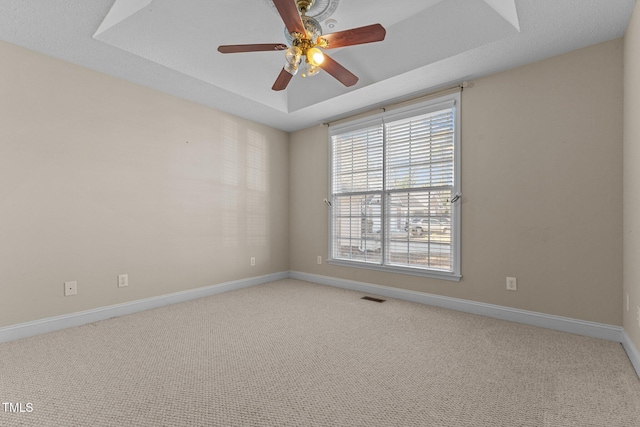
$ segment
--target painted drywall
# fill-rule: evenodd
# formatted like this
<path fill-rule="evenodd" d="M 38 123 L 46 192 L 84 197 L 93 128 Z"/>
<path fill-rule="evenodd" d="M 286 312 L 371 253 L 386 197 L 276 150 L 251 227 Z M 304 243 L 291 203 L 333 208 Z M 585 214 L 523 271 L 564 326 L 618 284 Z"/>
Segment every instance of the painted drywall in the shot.
<path fill-rule="evenodd" d="M 639 351 L 640 349 L 640 328 L 639 324 L 640 296 L 640 118 L 640 5 L 636 5 L 624 39 L 624 167 L 624 235 L 623 239 L 624 255 L 624 282 L 622 310 L 624 319 L 624 328 Z M 626 295 L 629 295 L 629 311 L 626 306 Z"/>
<path fill-rule="evenodd" d="M 316 263 L 317 255 L 328 255 L 328 209 L 322 201 L 328 194 L 328 131 L 326 126 L 313 127 L 292 134 L 290 149 L 290 265 L 292 270 L 407 289 L 613 325 L 622 325 L 620 306 L 622 295 L 622 40 L 618 39 L 476 80 L 462 94 L 462 281 L 455 282 Z M 505 290 L 505 276 L 518 277 L 518 291 Z"/>
<path fill-rule="evenodd" d="M 288 270 L 288 135 L 289 134 L 5 43 L 0 43 L 0 287 L 0 327 L 214 284 Z M 78 296 L 63 297 L 63 282 L 78 281 Z M 129 274 L 129 287 L 117 288 L 117 274 Z M 250 267 L 250 257 L 256 257 L 256 267 Z"/>

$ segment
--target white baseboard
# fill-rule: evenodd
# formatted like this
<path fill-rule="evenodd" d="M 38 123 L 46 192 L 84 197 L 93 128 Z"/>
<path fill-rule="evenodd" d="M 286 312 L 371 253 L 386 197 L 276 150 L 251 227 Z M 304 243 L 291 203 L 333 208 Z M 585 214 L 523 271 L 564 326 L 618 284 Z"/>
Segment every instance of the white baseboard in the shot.
<path fill-rule="evenodd" d="M 640 377 L 640 353 L 634 344 L 631 340 L 626 331 L 623 331 L 623 337 L 622 344 L 633 366 Z"/>
<path fill-rule="evenodd" d="M 0 328 L 0 343 L 28 337 L 71 327 L 78 326 L 110 318 L 138 312 L 171 304 L 178 303 L 230 291 L 288 278 L 289 272 L 281 272 L 272 274 L 233 281 L 218 284 L 200 288 L 173 293 L 84 311 L 32 321 Z"/>
<path fill-rule="evenodd" d="M 283 279 L 290 278 L 404 300 L 535 326 L 618 342 L 622 344 L 639 377 L 640 375 L 640 353 L 622 327 L 574 319 L 483 303 L 396 288 L 294 271 L 277 273 L 222 283 L 201 288 L 183 291 L 80 312 L 32 321 L 0 328 L 0 343 L 81 325 L 159 307 L 240 289 Z"/>
<path fill-rule="evenodd" d="M 292 271 L 289 277 L 310 282 L 327 285 L 414 302 L 500 319 L 535 326 L 597 338 L 623 343 L 623 327 L 545 314 L 484 303 L 408 290 L 312 274 Z"/>
<path fill-rule="evenodd" d="M 306 273 L 291 271 L 289 275 L 290 278 L 372 294 L 455 310 L 514 322 L 596 338 L 608 340 L 621 343 L 629 358 L 639 378 L 640 376 L 640 353 L 622 327 L 546 314 L 460 299 L 390 287 Z"/>

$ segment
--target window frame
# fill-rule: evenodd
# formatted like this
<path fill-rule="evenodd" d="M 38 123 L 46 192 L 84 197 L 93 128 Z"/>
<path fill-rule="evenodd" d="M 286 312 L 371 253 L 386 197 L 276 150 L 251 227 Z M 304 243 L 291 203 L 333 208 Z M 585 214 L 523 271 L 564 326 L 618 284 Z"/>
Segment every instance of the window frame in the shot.
<path fill-rule="evenodd" d="M 385 176 L 388 166 L 385 158 L 387 150 L 386 131 L 384 123 L 410 118 L 453 107 L 454 111 L 453 118 L 454 122 L 453 127 L 454 136 L 453 141 L 453 183 L 451 195 L 461 195 L 461 130 L 460 91 L 454 93 L 440 96 L 420 102 L 413 103 L 402 107 L 385 110 L 381 113 L 330 126 L 328 139 L 329 151 L 329 199 L 333 205 L 329 208 L 328 223 L 328 252 L 327 262 L 333 265 L 352 267 L 386 272 L 413 275 L 455 281 L 459 281 L 461 277 L 461 213 L 460 198 L 451 204 L 451 245 L 452 267 L 450 271 L 425 267 L 392 265 L 386 263 L 386 246 L 390 240 L 387 228 L 389 215 L 385 199 L 398 190 L 388 189 Z M 377 124 L 382 125 L 383 143 L 383 185 L 381 191 L 372 190 L 359 193 L 380 193 L 381 227 L 380 235 L 381 255 L 380 263 L 351 260 L 334 257 L 334 212 L 336 196 L 344 193 L 334 193 L 334 158 L 332 137 L 337 134 L 343 134 L 352 131 L 366 128 Z"/>

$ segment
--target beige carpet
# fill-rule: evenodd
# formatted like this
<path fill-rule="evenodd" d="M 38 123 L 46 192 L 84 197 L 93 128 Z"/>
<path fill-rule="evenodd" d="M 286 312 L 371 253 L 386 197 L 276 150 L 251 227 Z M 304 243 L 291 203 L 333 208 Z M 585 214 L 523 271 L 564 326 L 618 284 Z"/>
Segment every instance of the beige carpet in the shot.
<path fill-rule="evenodd" d="M 620 344 L 506 322 L 397 300 L 378 303 L 359 299 L 365 294 L 292 280 L 285 280 L 0 345 L 0 401 L 32 404 L 32 412 L 12 413 L 0 409 L 0 426 L 443 426 L 595 426 L 619 427 L 640 426 L 640 382 Z"/>

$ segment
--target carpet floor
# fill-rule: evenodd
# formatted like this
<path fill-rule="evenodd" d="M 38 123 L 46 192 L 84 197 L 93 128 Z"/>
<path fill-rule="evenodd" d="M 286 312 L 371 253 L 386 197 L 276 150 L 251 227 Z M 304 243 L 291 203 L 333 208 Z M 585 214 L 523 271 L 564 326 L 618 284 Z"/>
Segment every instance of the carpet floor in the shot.
<path fill-rule="evenodd" d="M 392 299 L 379 303 L 361 299 L 362 293 L 288 279 L 11 342 L 0 345 L 0 425 L 5 426 L 369 426 L 445 426 L 458 427 L 577 426 L 640 427 L 640 381 L 620 344 Z M 13 412 L 9 403 L 22 405 L 23 412 Z"/>

